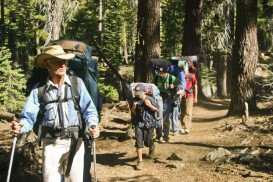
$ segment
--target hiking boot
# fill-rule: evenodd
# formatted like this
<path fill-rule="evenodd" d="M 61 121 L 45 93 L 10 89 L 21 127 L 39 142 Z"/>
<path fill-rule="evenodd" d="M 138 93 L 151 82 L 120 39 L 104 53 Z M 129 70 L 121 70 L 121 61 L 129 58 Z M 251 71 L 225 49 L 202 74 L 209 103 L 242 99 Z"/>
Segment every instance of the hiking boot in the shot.
<path fill-rule="evenodd" d="M 185 135 L 186 133 L 185 129 L 181 129 L 181 134 Z"/>
<path fill-rule="evenodd" d="M 138 161 L 136 166 L 135 169 L 138 170 L 142 170 L 143 168 L 143 162 L 142 161 Z"/>
<path fill-rule="evenodd" d="M 155 146 L 154 146 L 149 149 L 149 153 L 148 157 L 149 159 L 153 159 L 155 155 Z"/>
<path fill-rule="evenodd" d="M 171 140 L 167 137 L 163 137 L 163 140 L 167 143 L 171 142 L 169 141 Z"/>
<path fill-rule="evenodd" d="M 156 137 L 155 140 L 156 142 L 160 142 L 161 141 L 161 137 Z"/>

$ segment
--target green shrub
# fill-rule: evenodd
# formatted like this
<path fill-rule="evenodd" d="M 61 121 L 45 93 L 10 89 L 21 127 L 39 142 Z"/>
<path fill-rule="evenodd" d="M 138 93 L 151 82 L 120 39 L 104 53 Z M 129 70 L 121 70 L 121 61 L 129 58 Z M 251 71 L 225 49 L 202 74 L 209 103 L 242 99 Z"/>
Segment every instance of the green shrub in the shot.
<path fill-rule="evenodd" d="M 1 74 L 0 81 L 0 109 L 5 111 L 12 112 L 19 112 L 19 111 L 23 106 L 25 101 L 25 97 L 23 91 L 22 91 L 26 84 L 26 79 L 25 79 L 21 69 L 12 69 L 11 62 L 10 57 L 11 59 L 11 54 L 9 50 L 5 47 L 0 47 L 0 76 Z"/>
<path fill-rule="evenodd" d="M 119 96 L 118 92 L 115 87 L 114 87 L 110 85 L 105 85 L 103 82 L 99 82 L 99 87 L 100 93 L 102 97 L 104 100 L 104 102 L 114 102 L 119 100 Z"/>

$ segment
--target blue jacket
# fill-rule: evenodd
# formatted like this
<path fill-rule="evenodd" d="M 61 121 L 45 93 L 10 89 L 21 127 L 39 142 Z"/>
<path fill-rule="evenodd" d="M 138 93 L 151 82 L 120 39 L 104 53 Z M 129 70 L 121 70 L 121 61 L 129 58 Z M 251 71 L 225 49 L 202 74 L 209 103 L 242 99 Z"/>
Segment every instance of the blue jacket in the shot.
<path fill-rule="evenodd" d="M 79 101 L 80 111 L 82 115 L 83 120 L 89 128 L 92 125 L 98 125 L 99 120 L 97 111 L 95 106 L 85 86 L 83 81 L 79 78 L 78 79 Z M 21 130 L 21 133 L 25 133 L 31 131 L 36 120 L 37 116 L 40 109 L 40 105 L 38 97 L 38 88 L 34 88 L 31 92 L 22 111 L 19 119 L 24 125 Z M 70 91 L 67 92 L 67 98 L 71 97 L 71 83 L 68 76 L 65 74 L 64 83 L 59 90 L 50 80 L 47 81 L 46 88 L 44 95 L 44 98 L 53 100 L 57 99 L 58 92 L 64 93 L 65 88 L 69 88 Z M 75 110 L 74 104 L 73 100 L 69 100 L 63 103 L 64 117 L 64 127 L 66 128 L 70 126 L 74 126 L 79 125 L 79 119 L 77 115 L 77 110 Z M 57 107 L 57 103 L 51 103 L 46 105 L 45 104 L 45 108 L 44 117 L 42 123 L 43 126 L 54 127 L 59 123 L 59 117 Z M 66 83 L 69 87 L 64 87 Z"/>
<path fill-rule="evenodd" d="M 169 65 L 168 71 L 169 73 L 175 76 L 179 79 L 180 83 L 181 86 L 184 91 L 185 91 L 186 87 L 185 73 L 182 71 L 181 72 L 177 65 L 171 65 L 170 67 Z"/>

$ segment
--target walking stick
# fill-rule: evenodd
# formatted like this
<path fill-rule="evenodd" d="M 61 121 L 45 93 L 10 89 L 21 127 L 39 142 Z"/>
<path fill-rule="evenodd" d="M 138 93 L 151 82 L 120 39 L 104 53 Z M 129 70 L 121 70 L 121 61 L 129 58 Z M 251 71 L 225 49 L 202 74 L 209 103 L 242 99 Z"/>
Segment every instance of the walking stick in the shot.
<path fill-rule="evenodd" d="M 11 181 L 10 180 L 11 171 L 13 162 L 14 155 L 17 139 L 17 134 L 14 135 L 14 136 L 12 149 L 11 154 L 9 166 L 7 180 L 7 182 Z"/>
<path fill-rule="evenodd" d="M 94 172 L 94 182 L 97 182 L 96 171 L 96 149 L 95 138 L 92 138 L 92 144 L 93 154 L 93 158 Z M 91 128 L 94 129 L 97 127 L 94 125 L 92 125 Z"/>

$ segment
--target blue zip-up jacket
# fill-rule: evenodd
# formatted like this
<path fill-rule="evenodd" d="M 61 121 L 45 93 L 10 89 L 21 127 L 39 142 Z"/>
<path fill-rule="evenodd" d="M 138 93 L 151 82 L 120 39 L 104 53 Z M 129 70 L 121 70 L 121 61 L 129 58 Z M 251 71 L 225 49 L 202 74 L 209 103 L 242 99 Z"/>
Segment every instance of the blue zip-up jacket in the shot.
<path fill-rule="evenodd" d="M 85 86 L 83 81 L 79 78 L 77 78 L 78 80 L 79 104 L 83 120 L 89 128 L 92 125 L 98 125 L 99 120 L 97 111 L 95 106 Z M 38 88 L 34 88 L 31 92 L 28 98 L 22 111 L 19 119 L 23 124 L 21 131 L 21 133 L 25 133 L 31 131 L 36 120 L 37 116 L 40 109 L 40 104 L 38 98 Z M 68 76 L 65 74 L 64 83 L 59 90 L 50 80 L 47 81 L 46 88 L 44 95 L 45 100 L 56 100 L 58 92 L 64 93 L 65 89 L 67 88 L 67 98 L 71 98 L 71 83 Z M 77 114 L 77 110 L 75 110 L 74 103 L 72 99 L 62 103 L 64 112 L 64 129 L 71 126 L 75 126 L 79 125 L 79 119 Z M 45 104 L 44 117 L 42 123 L 43 126 L 47 126 L 53 128 L 59 124 L 58 103 L 51 103 L 46 105 Z"/>
<path fill-rule="evenodd" d="M 168 72 L 173 75 L 177 77 L 179 79 L 180 83 L 181 86 L 184 91 L 185 91 L 186 87 L 186 81 L 185 77 L 186 77 L 184 72 L 179 70 L 178 66 L 176 65 L 172 65 L 168 68 Z"/>

